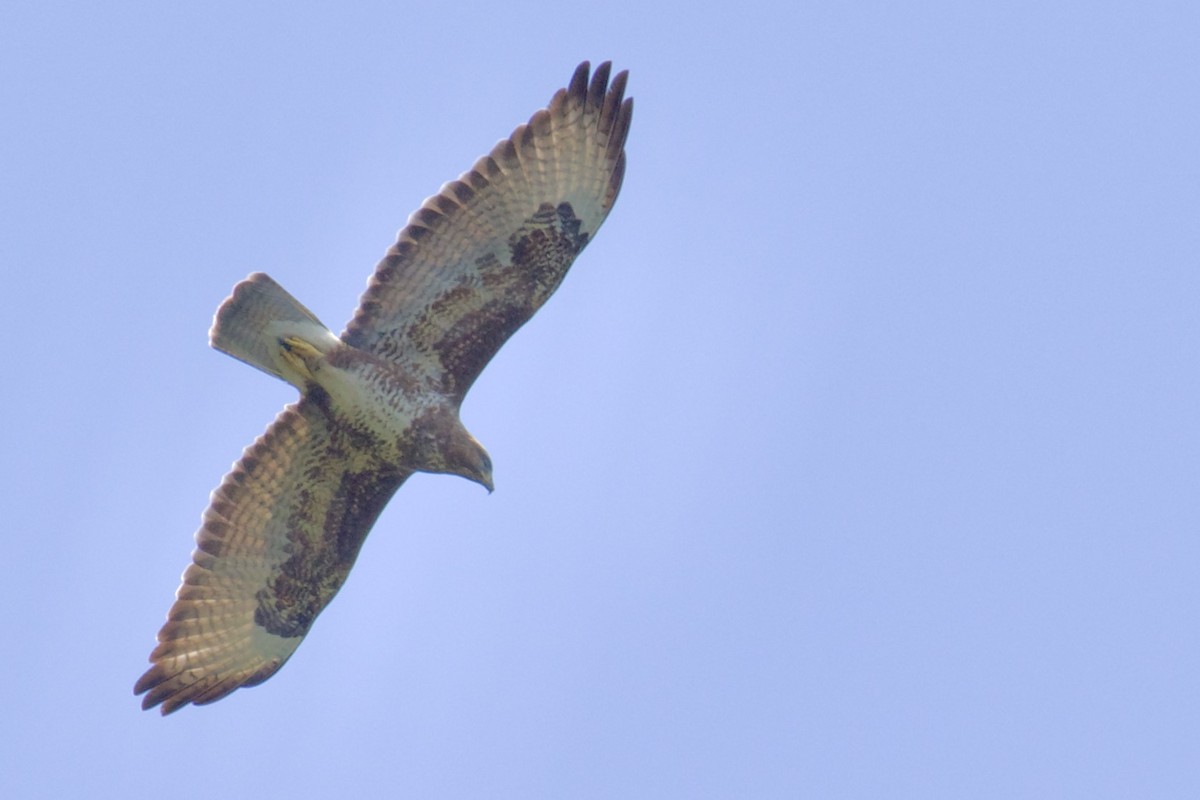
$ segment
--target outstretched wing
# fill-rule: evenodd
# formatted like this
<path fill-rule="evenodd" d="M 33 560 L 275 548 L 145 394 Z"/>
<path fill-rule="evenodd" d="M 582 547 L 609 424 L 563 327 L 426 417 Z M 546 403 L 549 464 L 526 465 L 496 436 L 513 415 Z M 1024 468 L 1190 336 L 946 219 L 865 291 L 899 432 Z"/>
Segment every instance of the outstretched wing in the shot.
<path fill-rule="evenodd" d="M 619 73 L 609 86 L 610 63 L 600 64 L 589 82 L 589 64 L 579 65 L 568 87 L 557 92 L 546 109 L 540 110 L 457 180 L 447 184 L 416 211 L 374 273 L 358 309 L 342 336 L 346 343 L 394 361 L 430 379 L 448 395 L 461 400 L 480 372 L 514 331 L 527 321 L 557 288 L 576 256 L 595 234 L 617 198 L 625 169 L 624 145 L 632 114 L 632 100 L 623 100 L 627 73 Z"/>
<path fill-rule="evenodd" d="M 143 709 L 160 704 L 165 715 L 188 703 L 205 704 L 220 699 L 241 686 L 258 685 L 277 671 L 296 649 L 315 618 L 341 587 L 369 530 L 392 495 L 410 473 L 402 471 L 378 471 L 370 458 L 326 423 L 326 417 L 312 401 L 303 400 L 286 408 L 243 456 L 214 493 L 196 537 L 197 547 L 150 659 L 153 665 L 137 682 L 134 693 L 145 694 Z"/>

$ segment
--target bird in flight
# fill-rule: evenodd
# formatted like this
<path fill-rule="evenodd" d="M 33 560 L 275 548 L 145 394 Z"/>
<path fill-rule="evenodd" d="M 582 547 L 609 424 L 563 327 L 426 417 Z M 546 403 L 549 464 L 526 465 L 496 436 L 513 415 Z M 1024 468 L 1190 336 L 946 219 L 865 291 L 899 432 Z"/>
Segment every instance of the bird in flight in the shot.
<path fill-rule="evenodd" d="M 415 471 L 455 474 L 493 489 L 491 457 L 460 421 L 459 409 L 469 388 L 497 351 L 547 300 L 608 215 L 619 193 L 625 168 L 624 146 L 632 115 L 632 99 L 624 99 L 627 72 L 611 77 L 609 62 L 592 71 L 585 61 L 549 102 L 458 179 L 446 184 L 412 215 L 376 269 L 346 330 L 338 337 L 271 278 L 259 272 L 239 283 L 218 309 L 210 333 L 211 346 L 297 387 L 301 399 L 285 408 L 221 481 L 203 515 L 194 551 L 145 672 L 133 688 L 146 709 L 161 705 L 162 714 L 219 700 L 240 687 L 260 684 L 282 667 L 343 584 L 370 529 L 396 490 Z"/>

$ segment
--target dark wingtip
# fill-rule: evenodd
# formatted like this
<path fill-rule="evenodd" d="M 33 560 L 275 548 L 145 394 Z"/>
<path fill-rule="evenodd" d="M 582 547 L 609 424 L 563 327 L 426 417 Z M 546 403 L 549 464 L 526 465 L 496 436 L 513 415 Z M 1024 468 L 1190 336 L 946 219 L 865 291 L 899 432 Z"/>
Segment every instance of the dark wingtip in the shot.
<path fill-rule="evenodd" d="M 598 65 L 593 74 L 589 88 L 588 97 L 590 103 L 596 105 L 600 105 L 606 95 L 611 67 L 611 61 L 606 61 Z"/>
<path fill-rule="evenodd" d="M 590 67 L 590 62 L 585 60 L 577 66 L 568 85 L 568 94 L 573 95 L 583 95 L 587 86 Z"/>
<path fill-rule="evenodd" d="M 613 78 L 608 91 L 616 98 L 619 103 L 625 92 L 629 74 L 628 70 L 622 70 Z"/>

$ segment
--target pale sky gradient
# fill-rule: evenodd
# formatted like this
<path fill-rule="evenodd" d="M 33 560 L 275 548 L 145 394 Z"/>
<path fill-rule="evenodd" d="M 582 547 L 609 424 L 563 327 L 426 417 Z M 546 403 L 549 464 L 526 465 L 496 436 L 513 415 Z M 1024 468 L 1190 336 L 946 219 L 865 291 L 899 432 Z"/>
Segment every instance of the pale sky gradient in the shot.
<path fill-rule="evenodd" d="M 1200 9 L 1193 3 L 728 3 L 713 11 L 695 3 L 14 3 L 0 6 L 0 309 L 8 326 L 0 464 L 6 575 L 0 586 L 5 702 L 0 729 L 0 797 L 829 798 L 1200 797 L 1200 58 Z M 247 272 L 267 271 L 338 331 L 350 316 L 371 270 L 411 211 L 547 101 L 584 58 L 629 70 L 635 109 L 623 196 L 554 299 L 496 358 L 467 398 L 463 419 L 495 459 L 496 494 L 446 476 L 417 476 L 398 493 L 369 538 L 350 581 L 288 665 L 266 684 L 164 719 L 131 694 L 171 600 L 210 490 L 294 391 L 206 346 L 212 311 Z"/>

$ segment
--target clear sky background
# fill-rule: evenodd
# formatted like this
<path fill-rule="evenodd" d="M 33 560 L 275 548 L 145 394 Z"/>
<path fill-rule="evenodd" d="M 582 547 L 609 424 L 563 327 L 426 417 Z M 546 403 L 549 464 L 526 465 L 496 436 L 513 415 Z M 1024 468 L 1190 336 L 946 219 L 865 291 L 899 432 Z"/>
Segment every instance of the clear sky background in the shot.
<path fill-rule="evenodd" d="M 0 395 L 4 577 L 0 584 L 0 797 L 558 797 L 563 798 L 1200 797 L 1200 94 L 1200 10 L 1192 3 L 537 3 L 6 3 L 0 7 L 0 306 L 8 333 Z M 263 269 L 340 331 L 376 262 L 412 210 L 548 100 L 583 58 L 627 69 L 636 103 L 624 190 L 613 214 L 551 302 L 496 358 L 468 397 L 463 418 L 496 460 L 494 496 L 461 479 L 418 475 L 399 492 L 370 536 L 351 579 L 287 667 L 264 685 L 163 719 L 131 695 L 188 558 L 208 492 L 294 391 L 206 347 L 210 316 L 238 279 Z"/>

